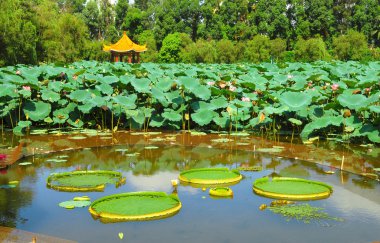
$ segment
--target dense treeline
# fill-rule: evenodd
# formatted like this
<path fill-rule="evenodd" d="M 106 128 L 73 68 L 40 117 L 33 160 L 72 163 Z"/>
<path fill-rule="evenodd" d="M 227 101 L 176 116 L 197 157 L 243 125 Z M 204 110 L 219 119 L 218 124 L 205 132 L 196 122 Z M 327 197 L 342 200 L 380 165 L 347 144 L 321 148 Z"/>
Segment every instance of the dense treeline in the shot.
<path fill-rule="evenodd" d="M 337 59 L 344 60 L 380 60 L 380 0 L 225 0 L 135 0 L 132 5 L 126 0 L 119 0 L 115 3 L 105 0 L 0 0 L 0 66 L 21 63 L 36 64 L 40 62 L 71 62 L 82 59 L 90 60 L 108 60 L 108 54 L 101 51 L 103 43 L 117 42 L 123 30 L 127 30 L 130 37 L 138 43 L 146 43 L 149 49 L 143 56 L 143 61 L 166 62 L 220 62 L 227 63 L 247 61 L 253 62 L 270 61 L 305 61 Z"/>

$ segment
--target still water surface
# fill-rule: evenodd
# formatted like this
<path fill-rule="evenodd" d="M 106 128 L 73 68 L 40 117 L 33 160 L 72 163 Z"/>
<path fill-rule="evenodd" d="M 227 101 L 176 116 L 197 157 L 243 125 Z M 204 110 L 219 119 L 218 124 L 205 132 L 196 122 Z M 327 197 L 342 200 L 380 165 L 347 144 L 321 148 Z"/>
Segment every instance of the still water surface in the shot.
<path fill-rule="evenodd" d="M 20 181 L 19 187 L 11 189 L 0 189 L 0 225 L 82 242 L 211 242 L 351 242 L 355 243 L 380 241 L 380 182 L 345 172 L 338 171 L 334 174 L 325 174 L 331 168 L 313 163 L 245 151 L 210 148 L 206 146 L 161 146 L 157 149 L 149 150 L 142 145 L 123 146 L 87 149 L 30 157 L 13 164 L 5 173 L 0 175 L 0 185 L 16 179 Z M 258 166 L 262 166 L 263 170 L 259 172 L 242 172 L 244 179 L 239 183 L 230 187 L 234 192 L 234 199 L 211 199 L 207 191 L 189 186 L 178 185 L 178 194 L 183 206 L 179 213 L 169 218 L 154 221 L 136 222 L 127 222 L 104 224 L 92 218 L 87 208 L 64 209 L 57 206 L 60 202 L 73 199 L 73 197 L 87 195 L 93 200 L 109 194 L 137 191 L 163 191 L 169 193 L 173 190 L 170 180 L 178 177 L 181 170 L 204 167 L 221 167 L 236 168 L 240 166 Z M 273 200 L 256 195 L 252 190 L 253 181 L 264 176 L 279 176 L 306 178 L 325 182 L 333 186 L 334 192 L 328 199 L 306 202 L 312 206 L 321 207 L 331 216 L 342 218 L 343 222 L 328 220 L 319 222 L 313 221 L 308 224 L 294 219 L 288 221 L 283 216 L 275 214 L 268 210 L 260 211 L 258 206 L 269 203 Z M 100 169 L 121 171 L 126 178 L 126 184 L 118 188 L 111 185 L 107 186 L 104 192 L 75 193 L 54 191 L 46 187 L 46 179 L 50 173 L 85 169 L 92 170 Z M 67 162 L 55 163 L 46 160 L 67 154 Z M 20 167 L 19 163 L 28 161 L 34 164 Z M 125 235 L 122 241 L 118 238 L 119 231 Z M 114 151 L 119 148 L 128 148 L 123 152 Z"/>

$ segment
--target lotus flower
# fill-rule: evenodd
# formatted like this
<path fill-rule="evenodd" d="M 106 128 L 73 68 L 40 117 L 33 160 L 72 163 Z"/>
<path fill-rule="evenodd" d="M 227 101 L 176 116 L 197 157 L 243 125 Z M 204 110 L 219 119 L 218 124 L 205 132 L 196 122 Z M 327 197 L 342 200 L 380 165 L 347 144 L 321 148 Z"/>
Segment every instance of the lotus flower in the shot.
<path fill-rule="evenodd" d="M 337 84 L 333 84 L 331 87 L 332 90 L 335 91 L 339 89 L 339 85 Z"/>
<path fill-rule="evenodd" d="M 216 83 L 212 81 L 209 82 L 207 82 L 207 85 L 212 86 Z"/>
<path fill-rule="evenodd" d="M 175 179 L 171 180 L 172 187 L 173 186 L 177 186 L 178 184 L 178 180 L 176 179 Z"/>
<path fill-rule="evenodd" d="M 78 76 L 76 75 L 74 75 L 71 77 L 75 80 L 77 80 Z"/>
<path fill-rule="evenodd" d="M 29 91 L 31 91 L 31 87 L 29 86 L 23 86 L 23 89 Z"/>
<path fill-rule="evenodd" d="M 225 83 L 220 83 L 219 85 L 221 89 L 222 87 L 222 89 L 226 87 L 226 84 Z"/>
<path fill-rule="evenodd" d="M 0 160 L 3 160 L 7 158 L 7 155 L 5 154 L 0 154 Z"/>
<path fill-rule="evenodd" d="M 288 74 L 287 77 L 288 79 L 292 79 L 294 76 L 290 74 Z"/>
<path fill-rule="evenodd" d="M 244 102 L 250 102 L 250 98 L 246 97 L 242 97 L 241 100 Z"/>
<path fill-rule="evenodd" d="M 21 75 L 21 71 L 19 70 L 17 70 L 16 73 L 16 75 Z"/>
<path fill-rule="evenodd" d="M 233 92 L 236 90 L 236 87 L 232 85 L 229 87 L 229 89 L 232 93 Z"/>

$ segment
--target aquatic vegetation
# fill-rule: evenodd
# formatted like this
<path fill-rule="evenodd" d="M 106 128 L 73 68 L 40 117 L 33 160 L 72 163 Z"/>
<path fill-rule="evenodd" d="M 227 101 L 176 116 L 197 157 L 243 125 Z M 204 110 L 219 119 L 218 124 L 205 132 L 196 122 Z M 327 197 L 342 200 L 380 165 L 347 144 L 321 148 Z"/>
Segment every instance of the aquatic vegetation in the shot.
<path fill-rule="evenodd" d="M 200 168 L 198 169 L 193 169 L 184 171 L 180 173 L 179 179 L 181 182 L 193 184 L 221 184 L 237 183 L 242 179 L 242 175 L 240 174 L 238 170 L 230 170 L 227 168 Z"/>
<path fill-rule="evenodd" d="M 61 207 L 68 209 L 72 209 L 78 207 L 86 207 L 90 205 L 91 203 L 91 201 L 87 200 L 68 200 L 70 201 L 65 201 L 58 204 Z"/>
<path fill-rule="evenodd" d="M 263 169 L 263 167 L 261 166 L 251 166 L 247 167 L 238 167 L 237 170 L 242 171 L 262 171 Z"/>
<path fill-rule="evenodd" d="M 35 125 L 40 128 L 51 127 L 59 128 L 64 127 L 93 129 L 88 134 L 95 135 L 94 128 L 104 130 L 117 131 L 119 127 L 132 130 L 139 129 L 143 135 L 154 135 L 158 132 L 147 132 L 151 128 L 192 130 L 224 130 L 236 136 L 246 136 L 252 131 L 276 135 L 281 131 L 292 131 L 292 139 L 296 129 L 300 132 L 302 139 L 310 143 L 309 137 L 327 138 L 328 133 L 336 134 L 328 138 L 340 141 L 351 141 L 380 143 L 378 115 L 380 111 L 378 78 L 380 71 L 380 62 L 361 63 L 355 62 L 340 62 L 290 63 L 279 65 L 266 63 L 258 64 L 164 64 L 143 63 L 138 65 L 130 65 L 126 63 L 100 63 L 93 61 L 80 61 L 65 66 L 45 65 L 32 67 L 21 65 L 0 68 L 0 117 L 5 125 L 20 135 L 32 129 L 32 134 L 46 134 L 46 129 L 34 130 Z M 24 70 L 16 75 L 19 69 Z M 64 134 L 58 131 L 57 135 Z"/>
<path fill-rule="evenodd" d="M 178 196 L 174 194 L 168 195 L 163 192 L 131 192 L 125 193 L 111 195 L 100 198 L 91 203 L 89 210 L 92 215 L 96 218 L 100 218 L 101 222 L 112 222 L 138 220 L 151 220 L 163 218 L 171 216 L 175 214 L 180 210 L 182 206 Z"/>
<path fill-rule="evenodd" d="M 222 197 L 232 197 L 233 195 L 233 191 L 228 187 L 216 187 L 214 188 L 210 188 L 209 193 L 211 196 Z"/>
<path fill-rule="evenodd" d="M 341 218 L 333 217 L 331 216 L 327 213 L 322 211 L 323 209 L 324 208 L 314 207 L 306 203 L 302 203 L 304 204 L 298 204 L 279 206 L 271 206 L 267 208 L 275 214 L 279 214 L 286 218 L 287 222 L 293 219 L 307 223 L 314 222 L 312 221 L 320 222 L 324 220 L 343 221 L 343 219 Z"/>
<path fill-rule="evenodd" d="M 125 183 L 125 179 L 120 172 L 108 171 L 73 171 L 73 172 L 51 173 L 47 179 L 47 187 L 51 188 L 55 190 L 64 191 L 103 191 L 105 187 L 105 184 L 114 184 L 118 186 Z"/>
<path fill-rule="evenodd" d="M 308 180 L 297 178 L 280 177 L 276 177 L 271 180 L 267 177 L 256 179 L 253 184 L 253 190 L 259 195 L 266 196 L 266 197 L 282 199 L 299 200 L 315 200 L 329 197 L 332 191 L 332 187 L 326 184 L 321 182 Z"/>

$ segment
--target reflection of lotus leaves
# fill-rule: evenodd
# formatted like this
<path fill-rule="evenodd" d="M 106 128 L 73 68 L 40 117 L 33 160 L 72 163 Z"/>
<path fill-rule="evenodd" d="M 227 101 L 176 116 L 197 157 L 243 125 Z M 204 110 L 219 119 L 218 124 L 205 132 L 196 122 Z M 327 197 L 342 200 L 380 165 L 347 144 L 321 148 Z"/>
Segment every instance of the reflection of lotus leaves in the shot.
<path fill-rule="evenodd" d="M 272 148 L 259 148 L 255 150 L 259 152 L 272 153 L 278 153 L 283 151 L 283 149 L 282 148 L 274 147 Z"/>
<path fill-rule="evenodd" d="M 88 137 L 82 136 L 72 136 L 74 137 L 69 137 L 69 139 L 78 140 L 86 139 Z"/>
<path fill-rule="evenodd" d="M 232 139 L 222 138 L 218 139 L 214 139 L 210 140 L 213 142 L 220 143 L 225 143 L 233 141 Z"/>
<path fill-rule="evenodd" d="M 21 166 L 31 165 L 33 163 L 29 162 L 22 162 L 18 164 Z"/>
<path fill-rule="evenodd" d="M 229 135 L 233 136 L 248 136 L 251 134 L 244 132 L 234 132 Z"/>
<path fill-rule="evenodd" d="M 310 176 L 310 173 L 305 169 L 301 166 L 296 164 L 294 165 L 292 165 L 281 170 L 279 173 L 282 177 L 299 177 L 306 178 Z"/>
<path fill-rule="evenodd" d="M 208 134 L 204 132 L 195 131 L 192 131 L 189 133 L 193 136 L 203 136 Z"/>
<path fill-rule="evenodd" d="M 154 146 L 146 146 L 145 149 L 150 150 L 154 149 L 158 149 L 160 147 Z"/>

